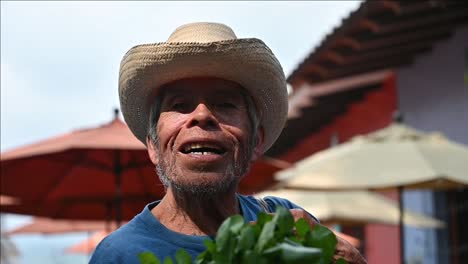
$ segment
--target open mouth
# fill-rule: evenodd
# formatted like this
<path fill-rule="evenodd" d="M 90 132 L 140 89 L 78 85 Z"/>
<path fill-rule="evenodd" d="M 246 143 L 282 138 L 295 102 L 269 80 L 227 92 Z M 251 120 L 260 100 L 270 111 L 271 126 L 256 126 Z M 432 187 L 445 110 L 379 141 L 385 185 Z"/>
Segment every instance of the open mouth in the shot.
<path fill-rule="evenodd" d="M 191 144 L 187 144 L 182 147 L 181 152 L 185 154 L 202 155 L 213 155 L 213 154 L 217 155 L 221 155 L 225 153 L 227 151 L 222 147 L 218 146 L 214 144 L 206 143 L 189 143 Z"/>

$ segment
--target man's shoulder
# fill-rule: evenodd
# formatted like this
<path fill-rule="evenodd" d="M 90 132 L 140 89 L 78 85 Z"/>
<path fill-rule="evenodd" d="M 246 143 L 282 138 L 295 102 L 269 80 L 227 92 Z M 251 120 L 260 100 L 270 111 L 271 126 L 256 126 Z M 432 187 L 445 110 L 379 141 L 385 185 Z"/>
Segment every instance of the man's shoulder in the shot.
<path fill-rule="evenodd" d="M 253 196 L 248 196 L 240 195 L 241 199 L 241 201 L 244 200 L 249 202 L 247 203 L 253 203 L 257 205 L 258 205 L 260 209 L 262 206 L 258 204 L 262 203 L 263 202 L 259 200 L 262 199 L 266 204 L 268 210 L 266 211 L 272 212 L 276 211 L 276 207 L 279 205 L 284 207 L 288 209 L 300 209 L 304 210 L 302 207 L 287 199 L 275 196 L 266 196 L 261 198 L 257 198 Z M 312 213 L 305 210 L 310 215 L 314 218 L 315 221 L 319 223 L 320 222 Z"/>
<path fill-rule="evenodd" d="M 300 207 L 296 205 L 287 199 L 279 197 L 273 196 L 268 196 L 260 198 L 255 197 L 251 195 L 239 195 L 240 201 L 242 203 L 253 204 L 258 205 L 260 201 L 258 200 L 262 199 L 267 203 L 269 207 L 275 208 L 278 204 L 284 207 L 289 209 L 300 208 Z"/>
<path fill-rule="evenodd" d="M 138 225 L 135 223 L 136 219 L 133 219 L 125 225 L 116 230 L 111 233 L 100 242 L 96 248 L 90 261 L 90 264 L 113 263 L 132 263 L 138 261 L 138 249 L 135 248 L 135 245 L 141 244 L 139 237 L 140 232 L 136 229 Z M 130 254 L 134 253 L 134 262 L 128 259 L 129 252 Z"/>
<path fill-rule="evenodd" d="M 141 213 L 136 216 L 126 224 L 111 233 L 99 243 L 95 250 L 89 264 L 114 263 L 139 263 L 138 256 L 141 253 L 150 251 L 154 252 L 154 248 L 164 248 L 165 246 L 164 237 L 160 236 L 153 226 L 155 224 L 150 221 L 152 215 L 148 208 L 145 208 Z"/>
<path fill-rule="evenodd" d="M 278 204 L 288 209 L 299 208 L 299 207 L 289 201 L 289 200 L 277 197 L 269 196 L 262 199 L 249 195 L 239 195 L 238 196 L 242 211 L 244 217 L 246 221 L 256 221 L 257 215 L 258 213 L 263 211 L 274 212 Z"/>
<path fill-rule="evenodd" d="M 177 233 L 170 230 L 163 226 L 151 213 L 149 205 L 145 210 L 125 225 L 115 231 L 105 238 L 97 247 L 89 264 L 118 263 L 139 264 L 138 254 L 150 252 L 157 256 L 161 260 L 168 256 L 174 256 L 176 252 L 179 248 L 184 248 L 192 257 L 196 256 L 205 249 L 204 241 L 204 237 L 189 236 Z"/>

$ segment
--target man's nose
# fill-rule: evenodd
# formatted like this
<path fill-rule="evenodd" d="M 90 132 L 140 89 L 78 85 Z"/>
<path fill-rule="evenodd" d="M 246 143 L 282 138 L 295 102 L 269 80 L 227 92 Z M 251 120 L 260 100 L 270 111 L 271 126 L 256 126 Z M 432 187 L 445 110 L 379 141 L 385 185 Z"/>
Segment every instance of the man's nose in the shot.
<path fill-rule="evenodd" d="M 217 119 L 213 113 L 207 106 L 206 104 L 200 102 L 191 114 L 188 124 L 190 127 L 195 126 L 199 126 L 203 128 L 213 128 L 217 127 L 219 123 Z"/>

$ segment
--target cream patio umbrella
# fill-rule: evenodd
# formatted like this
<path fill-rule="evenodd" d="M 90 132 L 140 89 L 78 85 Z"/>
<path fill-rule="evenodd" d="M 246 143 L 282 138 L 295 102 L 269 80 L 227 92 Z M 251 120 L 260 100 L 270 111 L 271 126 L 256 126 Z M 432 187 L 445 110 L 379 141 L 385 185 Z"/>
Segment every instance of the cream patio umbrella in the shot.
<path fill-rule="evenodd" d="M 397 188 L 399 192 L 399 201 L 400 213 L 403 208 L 403 202 L 401 193 L 403 189 L 434 189 L 443 190 L 453 188 L 465 188 L 468 184 L 468 148 L 460 144 L 450 141 L 439 133 L 423 133 L 399 123 L 394 123 L 385 128 L 364 136 L 358 136 L 343 144 L 317 153 L 295 164 L 292 168 L 281 171 L 276 174 L 276 179 L 282 181 L 282 186 L 286 188 L 314 190 L 345 190 L 372 189 L 377 190 Z M 400 214 L 400 245 L 403 259 L 403 218 L 402 214 Z"/>
<path fill-rule="evenodd" d="M 330 223 L 331 224 L 337 223 L 343 225 L 354 225 L 372 223 L 395 225 L 399 224 L 399 211 L 398 204 L 394 201 L 379 194 L 367 191 L 333 191 L 329 192 L 323 191 L 316 191 L 281 189 L 277 190 L 267 191 L 256 194 L 257 197 L 274 196 L 285 198 L 299 205 L 307 211 L 312 213 L 324 224 Z M 406 225 L 422 228 L 437 228 L 445 226 L 443 222 L 421 214 L 405 210 L 403 213 L 403 220 Z"/>
<path fill-rule="evenodd" d="M 439 133 L 430 133 L 426 134 L 400 124 L 395 123 L 386 128 L 364 136 L 358 136 L 345 143 L 317 153 L 297 163 L 292 167 L 276 173 L 276 179 L 284 182 L 283 186 L 291 188 L 322 190 L 377 189 L 388 189 L 403 186 L 407 189 L 446 189 L 468 185 L 468 148 L 463 145 L 450 141 Z"/>

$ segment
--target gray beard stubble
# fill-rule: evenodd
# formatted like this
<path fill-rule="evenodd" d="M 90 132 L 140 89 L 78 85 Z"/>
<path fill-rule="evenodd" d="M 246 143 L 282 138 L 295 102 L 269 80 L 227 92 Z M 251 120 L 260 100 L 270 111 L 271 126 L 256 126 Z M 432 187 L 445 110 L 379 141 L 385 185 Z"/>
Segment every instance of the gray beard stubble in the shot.
<path fill-rule="evenodd" d="M 241 151 L 239 159 L 228 165 L 223 175 L 223 179 L 213 182 L 205 183 L 196 182 L 195 178 L 193 182 L 182 183 L 177 181 L 179 175 L 176 175 L 175 158 L 169 159 L 173 163 L 167 164 L 167 160 L 160 151 L 159 140 L 154 143 L 154 147 L 157 149 L 159 163 L 156 166 L 156 171 L 160 180 L 166 188 L 171 188 L 177 198 L 186 197 L 190 199 L 204 199 L 218 196 L 216 195 L 224 194 L 236 188 L 240 180 L 247 172 L 250 166 L 250 163 L 253 152 L 253 146 L 249 140 L 244 148 L 240 148 Z M 174 158 L 176 150 L 173 150 L 171 154 Z M 201 168 L 199 173 L 204 173 L 203 168 Z"/>

